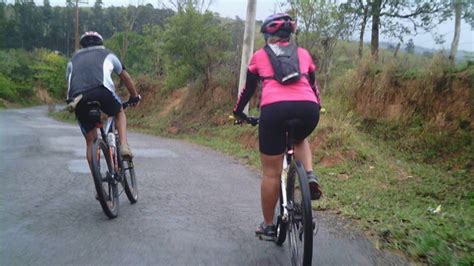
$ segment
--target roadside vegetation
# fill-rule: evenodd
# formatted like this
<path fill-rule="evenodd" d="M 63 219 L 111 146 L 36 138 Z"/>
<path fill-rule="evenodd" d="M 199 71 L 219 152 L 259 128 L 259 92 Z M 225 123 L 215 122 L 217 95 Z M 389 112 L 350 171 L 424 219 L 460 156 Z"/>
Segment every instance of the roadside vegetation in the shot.
<path fill-rule="evenodd" d="M 347 25 L 362 25 L 357 14 L 371 19 L 370 13 L 357 13 L 358 6 L 338 6 L 329 4 L 315 10 L 321 14 L 304 13 L 310 9 L 303 6 L 291 6 L 291 11 L 299 16 L 304 27 L 305 20 L 315 23 L 301 29 L 297 38 L 298 42 L 308 48 L 321 67 L 318 78 L 323 87 L 322 96 L 323 106 L 326 110 L 317 129 L 309 139 L 313 149 L 315 168 L 321 179 L 325 195 L 324 199 L 313 204 L 314 209 L 338 214 L 351 220 L 353 225 L 368 235 L 377 247 L 400 250 L 414 261 L 434 265 L 474 265 L 474 62 L 467 60 L 455 64 L 447 53 L 416 55 L 412 41 L 403 48 L 398 47 L 370 49 L 353 42 L 342 41 L 353 29 Z M 84 9 L 84 20 L 91 23 L 83 28 L 88 30 L 101 13 L 106 40 L 105 45 L 122 58 L 135 80 L 143 100 L 139 108 L 127 110 L 128 124 L 138 131 L 195 142 L 235 156 L 242 162 L 259 169 L 257 129 L 247 125 L 234 125 L 227 119 L 237 98 L 240 55 L 244 24 L 242 20 L 223 19 L 192 4 L 162 10 L 138 7 L 102 9 L 99 0 L 93 8 Z M 45 42 L 50 50 L 19 47 L 4 43 L 0 52 L 0 105 L 7 106 L 62 102 L 65 95 L 64 71 L 73 41 L 58 39 L 62 53 L 50 52 L 56 48 Z M 251 113 L 258 114 L 258 95 L 251 103 Z M 121 15 L 123 22 L 116 31 L 109 27 Z M 72 115 L 65 113 L 54 113 L 55 118 L 73 120 Z M 20 3 L 6 6 L 0 3 L 4 10 L 19 10 Z M 257 35 L 255 48 L 263 47 L 263 39 Z M 423 9 L 424 15 L 434 16 L 431 9 Z M 60 14 L 68 9 L 54 8 Z"/>
<path fill-rule="evenodd" d="M 474 233 L 474 206 L 473 163 L 474 146 L 472 128 L 472 115 L 462 116 L 463 112 L 472 108 L 472 76 L 466 80 L 466 75 L 474 70 L 473 66 L 459 70 L 446 69 L 446 74 L 456 80 L 455 87 L 449 87 L 445 90 L 464 91 L 468 97 L 457 97 L 453 104 L 459 103 L 459 117 L 451 117 L 442 123 L 439 117 L 447 115 L 438 113 L 433 117 L 425 117 L 418 110 L 420 106 L 412 105 L 389 112 L 384 108 L 393 109 L 390 105 L 381 105 L 376 118 L 358 111 L 355 106 L 365 104 L 353 95 L 361 92 L 359 87 L 347 86 L 371 77 L 358 75 L 367 67 L 362 64 L 334 82 L 334 90 L 323 94 L 323 105 L 327 111 L 321 118 L 320 124 L 310 139 L 314 153 L 315 167 L 323 182 L 325 198 L 313 206 L 316 210 L 334 212 L 354 220 L 355 226 L 366 232 L 379 248 L 391 248 L 401 250 L 412 259 L 434 265 L 471 265 L 474 260 L 471 256 L 473 249 L 472 244 Z M 147 97 L 140 110 L 129 110 L 129 123 L 141 131 L 185 140 L 205 145 L 237 157 L 242 162 L 259 168 L 257 129 L 247 125 L 234 126 L 228 119 L 233 106 L 229 90 L 217 86 L 211 93 L 195 92 L 196 88 L 185 88 L 168 93 L 157 93 L 153 98 Z M 400 84 L 426 83 L 424 77 L 404 79 Z M 374 81 L 372 94 L 377 94 L 377 88 L 385 81 L 378 79 Z M 378 75 L 390 75 L 384 71 L 393 71 L 389 68 L 381 71 Z M 445 97 L 445 92 L 441 91 L 437 97 Z M 410 113 L 412 117 L 404 117 L 404 112 Z M 257 113 L 254 103 L 251 112 Z M 394 73 L 395 77 L 404 73 Z M 443 112 L 452 112 L 448 108 Z"/>
<path fill-rule="evenodd" d="M 45 49 L 37 49 L 31 52 L 19 49 L 14 49 L 10 50 L 0 50 L 0 107 L 16 105 L 27 105 L 43 103 L 53 103 L 55 99 L 61 98 L 65 96 L 64 85 L 64 74 L 63 70 L 67 62 L 66 58 Z"/>

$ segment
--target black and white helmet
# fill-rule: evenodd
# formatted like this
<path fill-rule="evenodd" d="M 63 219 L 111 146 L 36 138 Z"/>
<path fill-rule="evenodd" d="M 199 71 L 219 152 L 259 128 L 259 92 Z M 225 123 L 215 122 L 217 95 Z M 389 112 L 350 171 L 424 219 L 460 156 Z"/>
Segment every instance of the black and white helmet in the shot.
<path fill-rule="evenodd" d="M 98 46 L 103 45 L 103 37 L 98 33 L 94 31 L 87 31 L 89 32 L 85 32 L 80 38 L 80 44 L 82 48 L 86 48 L 92 46 Z"/>

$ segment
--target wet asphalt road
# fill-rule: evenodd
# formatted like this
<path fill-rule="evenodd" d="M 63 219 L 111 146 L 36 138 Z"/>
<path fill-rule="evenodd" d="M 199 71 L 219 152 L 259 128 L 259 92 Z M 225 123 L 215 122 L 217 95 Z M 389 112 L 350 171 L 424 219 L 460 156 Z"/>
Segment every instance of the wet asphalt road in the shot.
<path fill-rule="evenodd" d="M 122 193 L 119 218 L 110 220 L 103 214 L 99 204 L 94 198 L 94 187 L 85 158 L 85 145 L 78 127 L 58 122 L 47 117 L 45 107 L 0 111 L 0 265 L 278 265 L 289 265 L 287 244 L 279 247 L 272 243 L 255 240 L 254 229 L 261 220 L 258 173 L 253 172 L 230 157 L 196 145 L 140 134 L 129 134 L 129 141 L 136 155 L 135 161 L 140 197 L 137 204 L 131 205 Z M 315 237 L 313 265 L 404 265 L 405 261 L 396 256 L 378 251 L 367 241 L 358 235 L 349 232 L 333 218 L 322 215 L 319 233 Z"/>

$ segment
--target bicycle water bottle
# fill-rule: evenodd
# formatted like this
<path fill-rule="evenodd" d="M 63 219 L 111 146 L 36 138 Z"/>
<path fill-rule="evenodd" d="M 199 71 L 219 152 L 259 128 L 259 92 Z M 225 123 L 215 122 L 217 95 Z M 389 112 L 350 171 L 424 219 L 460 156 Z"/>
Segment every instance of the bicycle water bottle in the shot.
<path fill-rule="evenodd" d="M 109 146 L 115 148 L 116 145 L 115 140 L 115 134 L 111 132 L 110 131 L 107 135 L 107 141 Z"/>

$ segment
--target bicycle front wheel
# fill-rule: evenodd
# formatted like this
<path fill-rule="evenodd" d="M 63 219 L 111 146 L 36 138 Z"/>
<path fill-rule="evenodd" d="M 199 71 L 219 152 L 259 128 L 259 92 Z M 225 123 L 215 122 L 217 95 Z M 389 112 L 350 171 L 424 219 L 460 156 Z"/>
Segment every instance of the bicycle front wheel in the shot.
<path fill-rule="evenodd" d="M 122 161 L 123 173 L 123 178 L 122 182 L 126 195 L 130 202 L 132 204 L 136 203 L 138 199 L 138 189 L 135 174 L 133 161 L 131 159 L 129 160 L 124 160 Z"/>
<path fill-rule="evenodd" d="M 287 188 L 289 209 L 290 209 L 288 235 L 291 260 L 291 265 L 311 265 L 312 260 L 313 240 L 312 214 L 310 192 L 305 169 L 299 161 L 294 161 L 291 165 L 288 174 L 288 184 Z"/>
<path fill-rule="evenodd" d="M 97 197 L 105 214 L 110 218 L 113 218 L 117 217 L 119 208 L 119 200 L 118 185 L 113 175 L 114 173 L 112 161 L 108 146 L 101 138 L 97 138 L 94 142 L 92 148 L 92 172 L 97 193 Z"/>

